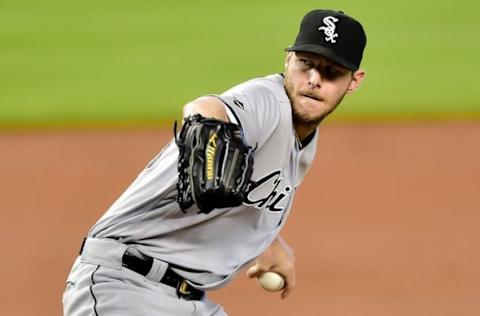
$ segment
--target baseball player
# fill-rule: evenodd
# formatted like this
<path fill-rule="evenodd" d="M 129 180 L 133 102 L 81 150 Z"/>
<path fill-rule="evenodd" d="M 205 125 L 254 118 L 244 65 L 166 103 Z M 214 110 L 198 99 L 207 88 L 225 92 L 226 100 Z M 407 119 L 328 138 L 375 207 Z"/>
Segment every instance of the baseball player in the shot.
<path fill-rule="evenodd" d="M 305 176 L 314 158 L 320 122 L 336 108 L 346 94 L 355 91 L 363 80 L 365 72 L 359 68 L 366 42 L 365 32 L 359 22 L 340 11 L 315 10 L 305 14 L 294 44 L 286 49 L 285 72 L 244 82 L 221 94 L 203 96 L 185 105 L 182 125 L 177 128 L 173 138 L 89 231 L 67 280 L 67 285 L 63 297 L 64 315 L 74 316 L 89 315 L 226 315 L 222 307 L 208 299 L 207 291 L 225 286 L 242 268 L 250 266 L 246 274 L 252 278 L 270 270 L 279 274 L 286 280 L 280 296 L 285 299 L 295 286 L 295 272 L 291 250 L 279 234 L 288 216 L 296 190 Z"/>

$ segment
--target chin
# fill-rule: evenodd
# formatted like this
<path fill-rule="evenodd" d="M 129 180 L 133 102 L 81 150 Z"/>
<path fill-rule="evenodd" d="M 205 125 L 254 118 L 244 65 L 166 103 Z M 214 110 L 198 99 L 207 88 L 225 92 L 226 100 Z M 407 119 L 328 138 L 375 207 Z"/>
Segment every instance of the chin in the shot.
<path fill-rule="evenodd" d="M 298 113 L 294 108 L 293 110 L 293 119 L 296 124 L 300 124 L 308 126 L 316 126 L 329 114 L 324 114 L 310 115 L 303 113 Z"/>
<path fill-rule="evenodd" d="M 309 113 L 305 111 L 301 111 L 301 110 L 309 107 L 304 106 L 300 108 L 300 111 L 297 106 L 292 106 L 292 111 L 294 122 L 299 123 L 305 125 L 317 126 L 330 112 L 326 111 L 318 111 L 318 108 L 316 112 L 317 113 Z"/>

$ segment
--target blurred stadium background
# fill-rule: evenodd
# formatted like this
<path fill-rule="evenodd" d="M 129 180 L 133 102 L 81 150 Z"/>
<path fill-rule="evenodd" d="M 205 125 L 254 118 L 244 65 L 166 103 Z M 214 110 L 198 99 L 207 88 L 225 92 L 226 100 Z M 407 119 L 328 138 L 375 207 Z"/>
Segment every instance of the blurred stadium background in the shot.
<path fill-rule="evenodd" d="M 7 249 L 0 263 L 2 315 L 59 315 L 65 279 L 85 232 L 172 135 L 172 123 L 185 103 L 203 94 L 219 93 L 244 80 L 283 71 L 284 49 L 294 41 L 302 16 L 312 8 L 340 9 L 362 21 L 367 32 L 368 42 L 363 64 L 368 76 L 355 96 L 347 99 L 328 121 L 335 123 L 324 129 L 320 152 L 311 172 L 315 174 L 305 180 L 284 233 L 296 252 L 298 281 L 296 293 L 286 301 L 272 298 L 241 276 L 228 288 L 213 294 L 232 315 L 266 315 L 339 315 L 372 316 L 479 315 L 479 219 L 480 147 L 480 94 L 477 88 L 480 52 L 478 2 L 467 0 L 449 1 L 320 1 L 246 0 L 239 2 L 213 0 L 202 1 L 104 0 L 64 1 L 0 0 L 0 229 L 0 238 Z"/>
<path fill-rule="evenodd" d="M 283 49 L 293 42 L 301 18 L 306 11 L 316 7 L 341 9 L 362 21 L 369 37 L 363 66 L 367 71 L 368 79 L 356 97 L 346 102 L 332 120 L 382 119 L 394 120 L 415 119 L 463 119 L 480 117 L 480 95 L 476 86 L 479 67 L 480 43 L 478 36 L 479 24 L 476 14 L 480 5 L 473 1 L 440 2 L 429 0 L 412 3 L 402 1 L 390 2 L 370 0 L 364 1 L 259 1 L 247 0 L 237 3 L 222 1 L 91 1 L 73 2 L 56 0 L 34 1 L 1 0 L 0 8 L 0 128 L 81 125 L 85 126 L 110 124 L 131 125 L 156 124 L 176 118 L 183 103 L 201 95 L 220 92 L 246 79 L 282 71 L 284 54 Z"/>

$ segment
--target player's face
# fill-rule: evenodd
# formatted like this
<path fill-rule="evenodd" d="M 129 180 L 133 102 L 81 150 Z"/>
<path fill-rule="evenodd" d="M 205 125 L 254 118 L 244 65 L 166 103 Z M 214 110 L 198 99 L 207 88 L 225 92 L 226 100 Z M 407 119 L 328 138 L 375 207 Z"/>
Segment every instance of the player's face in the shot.
<path fill-rule="evenodd" d="M 354 72 L 336 63 L 329 59 L 317 54 L 302 52 L 292 52 L 287 55 L 285 66 L 285 87 L 292 105 L 295 124 L 302 124 L 311 127 L 315 127 L 328 115 L 335 109 L 342 100 L 346 93 L 352 92 L 357 88 L 365 73 L 361 70 Z"/>

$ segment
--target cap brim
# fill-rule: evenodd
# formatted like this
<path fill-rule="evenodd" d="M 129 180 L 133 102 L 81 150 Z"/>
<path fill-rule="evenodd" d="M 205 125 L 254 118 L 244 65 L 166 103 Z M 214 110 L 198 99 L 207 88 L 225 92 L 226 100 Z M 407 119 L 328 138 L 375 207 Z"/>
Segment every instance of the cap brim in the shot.
<path fill-rule="evenodd" d="M 301 52 L 308 52 L 318 54 L 324 56 L 345 67 L 353 71 L 357 71 L 359 67 L 341 56 L 335 53 L 332 49 L 318 45 L 312 44 L 299 44 L 285 48 L 285 51 L 294 52 L 298 51 Z"/>

